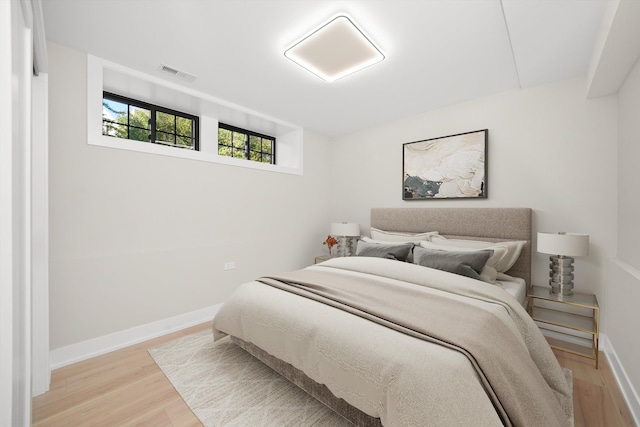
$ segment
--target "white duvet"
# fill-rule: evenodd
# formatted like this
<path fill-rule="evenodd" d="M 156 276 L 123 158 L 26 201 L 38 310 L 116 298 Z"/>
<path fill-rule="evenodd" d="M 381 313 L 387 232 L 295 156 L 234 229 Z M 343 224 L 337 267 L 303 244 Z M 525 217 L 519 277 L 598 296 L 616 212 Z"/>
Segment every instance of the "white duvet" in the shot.
<path fill-rule="evenodd" d="M 333 394 L 371 416 L 380 418 L 384 425 L 473 426 L 503 425 L 476 372 L 466 357 L 458 352 L 427 341 L 412 337 L 332 307 L 256 282 L 243 284 L 220 310 L 213 322 L 214 337 L 219 338 L 227 334 L 243 339 L 301 370 L 313 380 L 328 387 Z M 392 277 L 433 276 L 443 288 L 472 287 L 483 295 L 494 295 L 513 300 L 513 306 L 519 316 L 527 316 L 520 303 L 496 286 L 444 272 L 395 261 L 355 257 L 334 259 L 308 269 L 338 268 L 351 275 L 383 274 Z M 535 358 L 543 376 L 558 382 L 563 394 L 571 395 L 560 367 L 534 324 L 525 320 L 514 322 L 511 328 L 520 338 L 521 343 Z M 571 402 L 565 402 L 565 410 L 569 415 L 567 425 L 571 424 Z M 543 425 L 532 417 L 530 426 Z M 472 304 L 488 304 L 477 299 Z M 437 293 L 443 289 L 432 289 Z"/>

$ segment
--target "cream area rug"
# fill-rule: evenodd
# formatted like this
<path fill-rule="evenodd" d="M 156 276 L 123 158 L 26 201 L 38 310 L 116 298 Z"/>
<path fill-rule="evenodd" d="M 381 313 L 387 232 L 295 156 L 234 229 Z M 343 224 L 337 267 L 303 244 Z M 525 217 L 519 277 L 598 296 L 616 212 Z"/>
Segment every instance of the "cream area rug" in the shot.
<path fill-rule="evenodd" d="M 352 426 L 349 422 L 334 412 L 233 343 L 227 337 L 214 343 L 211 331 L 207 330 L 186 336 L 149 350 L 149 353 L 194 413 L 205 426 Z"/>

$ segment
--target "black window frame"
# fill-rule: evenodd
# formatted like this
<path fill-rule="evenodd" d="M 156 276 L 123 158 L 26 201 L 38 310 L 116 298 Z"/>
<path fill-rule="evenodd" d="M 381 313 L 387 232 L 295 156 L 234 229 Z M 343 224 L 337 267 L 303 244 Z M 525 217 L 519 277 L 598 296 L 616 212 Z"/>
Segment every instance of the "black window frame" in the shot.
<path fill-rule="evenodd" d="M 163 146 L 185 149 L 191 151 L 200 151 L 199 130 L 199 117 L 191 114 L 138 100 L 113 93 L 107 91 L 103 91 L 103 100 L 106 99 L 145 109 L 150 111 L 149 126 L 149 141 L 141 141 Z M 176 143 L 172 144 L 165 141 L 156 142 L 156 135 L 157 131 L 156 126 L 156 112 L 159 112 L 191 120 L 193 121 L 192 134 L 191 138 L 194 142 L 193 148 L 182 146 Z M 188 135 L 182 135 L 177 133 L 177 124 L 174 119 L 174 132 L 173 134 L 176 138 L 176 142 L 179 135 L 185 137 Z M 129 137 L 131 126 L 129 123 L 129 114 L 127 114 L 127 125 L 128 135 Z M 116 121 L 111 123 L 118 124 Z M 135 127 L 137 130 L 142 128 Z"/>
<path fill-rule="evenodd" d="M 276 165 L 276 137 L 264 134 L 246 129 L 220 122 L 218 124 L 218 130 L 223 129 L 230 131 L 233 133 L 241 133 L 246 135 L 246 139 L 244 147 L 244 159 L 258 163 Z M 271 156 L 271 160 L 269 163 L 251 159 L 251 153 L 257 151 L 251 150 L 250 141 L 251 136 L 257 137 L 271 141 L 271 152 L 269 153 L 262 151 L 262 147 L 260 153 L 262 158 L 263 153 Z M 231 148 L 231 156 L 221 155 L 225 157 L 237 158 L 233 156 L 234 150 L 238 150 L 233 145 L 233 139 L 230 145 L 221 144 L 218 138 L 218 153 L 221 146 Z"/>

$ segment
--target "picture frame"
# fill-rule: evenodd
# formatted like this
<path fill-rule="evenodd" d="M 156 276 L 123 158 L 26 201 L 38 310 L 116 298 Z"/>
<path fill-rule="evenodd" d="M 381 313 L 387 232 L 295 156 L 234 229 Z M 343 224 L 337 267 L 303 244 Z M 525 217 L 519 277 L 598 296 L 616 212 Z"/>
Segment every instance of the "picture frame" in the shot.
<path fill-rule="evenodd" d="M 451 199 L 487 199 L 487 163 L 488 129 L 474 131 L 412 142 L 403 144 L 403 200 L 411 201 L 418 200 Z"/>

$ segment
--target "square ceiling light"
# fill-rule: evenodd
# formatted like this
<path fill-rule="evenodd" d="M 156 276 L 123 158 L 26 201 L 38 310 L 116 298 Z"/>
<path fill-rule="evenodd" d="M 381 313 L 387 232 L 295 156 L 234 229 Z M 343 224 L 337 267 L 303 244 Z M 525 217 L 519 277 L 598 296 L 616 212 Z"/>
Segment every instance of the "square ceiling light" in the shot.
<path fill-rule="evenodd" d="M 353 23 L 347 16 L 338 16 L 309 35 L 284 52 L 285 56 L 319 77 L 326 81 L 331 82 L 356 72 L 383 60 L 384 56 L 373 44 Z"/>

